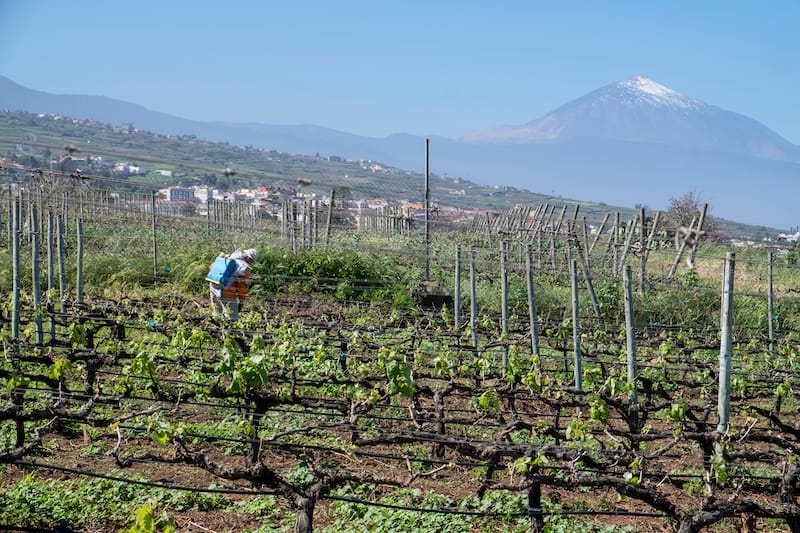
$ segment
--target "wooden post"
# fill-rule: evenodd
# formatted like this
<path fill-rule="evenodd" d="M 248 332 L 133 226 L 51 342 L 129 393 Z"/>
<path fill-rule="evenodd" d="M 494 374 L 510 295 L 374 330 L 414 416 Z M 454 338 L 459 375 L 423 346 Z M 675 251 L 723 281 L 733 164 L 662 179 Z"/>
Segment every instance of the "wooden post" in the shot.
<path fill-rule="evenodd" d="M 335 199 L 335 189 L 331 189 L 330 202 L 328 209 L 326 222 L 325 239 L 325 246 L 329 245 L 330 235 L 331 235 L 332 217 L 334 207 Z"/>
<path fill-rule="evenodd" d="M 157 241 L 156 216 L 156 196 L 157 192 L 153 189 L 151 197 L 152 240 L 153 272 L 154 276 L 153 283 L 157 285 L 158 279 Z"/>
<path fill-rule="evenodd" d="M 476 269 L 476 261 L 474 247 L 470 251 L 470 301 L 471 307 L 470 322 L 470 326 L 472 333 L 472 343 L 477 355 L 478 342 L 477 325 L 477 314 L 478 310 L 477 305 L 477 292 Z"/>
<path fill-rule="evenodd" d="M 21 199 L 15 199 L 13 210 L 13 233 L 11 245 L 12 249 L 12 317 L 11 332 L 14 343 L 14 353 L 13 366 L 15 375 L 20 373 L 19 350 L 20 304 L 20 255 Z M 18 417 L 15 421 L 16 431 L 16 447 L 23 446 L 25 437 L 23 420 Z M 12 391 L 12 404 L 21 411 L 24 396 L 24 392 L 15 386 Z"/>
<path fill-rule="evenodd" d="M 631 269 L 629 265 L 625 265 L 623 271 L 624 309 L 625 315 L 627 347 L 627 383 L 632 386 L 629 396 L 629 409 L 635 409 L 638 404 L 637 387 L 637 378 L 638 374 L 636 356 L 636 348 L 634 326 L 634 319 L 633 296 L 631 274 Z"/>
<path fill-rule="evenodd" d="M 590 245 L 588 255 L 590 258 L 595 246 L 601 236 L 610 215 L 607 211 Z"/>
<path fill-rule="evenodd" d="M 579 397 L 582 390 L 582 367 L 581 346 L 580 333 L 579 310 L 578 282 L 577 273 L 577 264 L 575 259 L 570 259 L 570 270 L 572 294 L 572 311 L 573 333 L 574 357 L 574 376 L 575 388 Z"/>
<path fill-rule="evenodd" d="M 773 275 L 773 253 L 771 249 L 768 253 L 768 327 L 769 349 L 771 354 L 774 354 L 775 331 L 774 304 Z"/>
<path fill-rule="evenodd" d="M 678 250 L 675 258 L 671 266 L 670 270 L 668 274 L 668 279 L 673 277 L 677 269 L 677 267 L 683 254 L 684 250 L 686 246 L 686 235 L 681 240 L 678 246 Z M 689 229 L 694 228 L 695 218 L 693 218 L 690 223 Z"/>
<path fill-rule="evenodd" d="M 580 246 L 579 240 L 575 236 L 576 249 L 587 286 L 587 290 L 592 304 L 593 310 L 601 328 L 605 330 L 605 326 L 602 317 L 598 300 L 594 289 L 589 267 L 589 263 L 587 258 Z"/>
<path fill-rule="evenodd" d="M 608 239 L 612 247 L 613 267 L 613 272 L 617 273 L 616 272 L 619 267 L 619 235 L 621 220 L 620 222 L 620 212 L 615 212 L 614 224 L 613 231 L 613 238 Z"/>
<path fill-rule="evenodd" d="M 618 267 L 617 273 L 621 273 L 624 264 L 625 264 L 632 237 L 635 232 L 637 223 L 638 217 L 634 217 L 628 224 L 627 234 L 625 239 L 625 243 L 622 250 Z"/>
<path fill-rule="evenodd" d="M 20 229 L 21 225 L 20 216 L 20 200 L 15 197 L 11 212 L 12 220 L 11 247 L 12 251 L 12 275 L 13 279 L 12 284 L 12 321 L 11 328 L 12 336 L 15 340 L 19 338 L 20 316 L 20 248 Z"/>
<path fill-rule="evenodd" d="M 718 401 L 719 421 L 717 428 L 717 433 L 724 433 L 728 430 L 730 402 L 730 374 L 732 353 L 733 300 L 735 256 L 734 252 L 727 252 L 725 261 L 722 298 L 721 321 L 721 328 L 720 335 L 721 339 L 719 361 L 719 397 Z"/>
<path fill-rule="evenodd" d="M 454 315 L 454 324 L 457 332 L 460 328 L 460 324 L 461 316 L 460 318 L 461 300 L 461 247 L 459 244 L 456 249 L 455 260 L 454 287 L 454 305 L 453 309 Z"/>
<path fill-rule="evenodd" d="M 502 376 L 505 377 L 508 371 L 508 354 L 509 356 L 508 339 L 509 328 L 508 319 L 508 246 L 507 241 L 503 240 L 500 247 L 501 271 L 501 315 L 503 342 Z"/>
<path fill-rule="evenodd" d="M 528 304 L 529 316 L 529 326 L 531 337 L 531 351 L 532 355 L 538 357 L 539 352 L 538 318 L 537 314 L 534 283 L 533 268 L 533 261 L 531 248 L 528 246 L 526 255 L 527 285 Z"/>
<path fill-rule="evenodd" d="M 52 299 L 55 289 L 55 274 L 54 270 L 55 260 L 54 247 L 55 237 L 54 233 L 55 229 L 54 222 L 54 218 L 52 210 L 48 209 L 47 228 L 47 247 L 48 275 L 47 279 L 48 295 L 47 302 L 51 312 L 53 303 Z M 53 313 L 49 313 L 50 340 L 55 339 L 55 321 Z"/>
<path fill-rule="evenodd" d="M 64 221 L 63 222 L 64 216 L 60 214 L 57 218 L 57 248 L 59 271 L 59 290 L 60 310 L 63 314 L 65 310 L 66 288 L 65 250 L 63 229 Z"/>
<path fill-rule="evenodd" d="M 696 237 L 693 241 L 689 253 L 689 261 L 693 266 L 696 254 L 696 250 L 700 240 L 700 233 L 702 230 L 704 222 L 707 212 L 708 208 L 708 204 L 704 202 L 697 224 L 697 233 Z"/>
<path fill-rule="evenodd" d="M 43 344 L 42 315 L 38 312 L 41 306 L 40 264 L 39 260 L 40 232 L 40 227 L 36 204 L 35 202 L 31 202 L 30 207 L 30 221 L 32 237 L 31 257 L 32 261 L 32 282 L 34 318 L 37 344 Z"/>
<path fill-rule="evenodd" d="M 644 294 L 645 288 L 646 262 L 647 261 L 646 250 L 646 222 L 645 209 L 643 206 L 640 210 L 639 218 L 640 222 L 639 242 L 640 262 L 640 274 L 639 278 L 640 292 Z"/>
<path fill-rule="evenodd" d="M 79 305 L 83 303 L 83 257 L 84 251 L 83 228 L 83 222 L 80 217 L 77 222 L 77 256 L 76 267 L 77 271 L 76 274 L 76 301 Z"/>
<path fill-rule="evenodd" d="M 556 267 L 555 260 L 556 236 L 560 231 L 566 211 L 567 207 L 568 206 L 564 205 L 558 219 L 556 226 L 552 229 L 552 233 L 550 246 L 551 258 L 551 265 L 554 271 Z"/>

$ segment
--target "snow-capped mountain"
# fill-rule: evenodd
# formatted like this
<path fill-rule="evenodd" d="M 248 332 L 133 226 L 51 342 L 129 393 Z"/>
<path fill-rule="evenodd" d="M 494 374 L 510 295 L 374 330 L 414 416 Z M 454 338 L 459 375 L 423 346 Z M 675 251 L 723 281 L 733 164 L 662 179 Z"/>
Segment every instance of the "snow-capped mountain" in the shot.
<path fill-rule="evenodd" d="M 518 144 L 564 141 L 579 138 L 589 138 L 700 147 L 745 155 L 788 161 L 800 161 L 800 149 L 760 123 L 743 115 L 722 109 L 682 94 L 643 76 L 635 76 L 629 79 L 605 86 L 566 104 L 542 117 L 522 125 L 496 126 L 472 132 L 459 139 L 465 143 Z"/>

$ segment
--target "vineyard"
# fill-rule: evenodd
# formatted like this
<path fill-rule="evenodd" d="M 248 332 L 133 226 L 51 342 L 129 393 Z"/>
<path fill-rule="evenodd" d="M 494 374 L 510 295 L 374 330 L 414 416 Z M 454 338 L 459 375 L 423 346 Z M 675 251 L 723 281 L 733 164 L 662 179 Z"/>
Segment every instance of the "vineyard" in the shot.
<path fill-rule="evenodd" d="M 798 398 L 794 391 L 800 370 L 800 272 L 792 257 L 771 249 L 730 249 L 704 241 L 678 240 L 643 210 L 628 222 L 610 213 L 592 234 L 576 206 L 532 206 L 461 225 L 431 223 L 424 234 L 399 212 L 377 211 L 354 221 L 341 205 L 285 202 L 280 219 L 262 216 L 245 205 L 216 206 L 205 217 L 160 211 L 154 196 L 100 184 L 72 186 L 59 182 L 29 192 L 8 190 L 3 196 L 2 287 L 8 296 L 2 315 L 0 454 L 0 528 L 21 531 L 440 531 L 800 531 Z M 237 323 L 213 317 L 203 277 L 217 251 L 258 247 L 248 300 Z M 701 235 L 703 211 L 694 230 Z"/>

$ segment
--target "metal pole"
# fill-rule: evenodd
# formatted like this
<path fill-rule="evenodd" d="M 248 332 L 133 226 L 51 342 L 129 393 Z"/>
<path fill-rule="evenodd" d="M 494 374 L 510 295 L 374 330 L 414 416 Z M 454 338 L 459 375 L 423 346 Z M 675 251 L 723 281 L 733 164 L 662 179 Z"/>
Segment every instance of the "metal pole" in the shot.
<path fill-rule="evenodd" d="M 425 168 L 424 197 L 425 227 L 425 280 L 430 280 L 430 230 L 429 226 L 430 218 L 430 208 L 429 169 L 429 138 L 425 138 Z"/>
<path fill-rule="evenodd" d="M 721 337 L 719 361 L 719 396 L 718 400 L 719 422 L 717 428 L 717 433 L 724 433 L 728 430 L 730 401 L 730 374 L 732 354 L 732 342 L 733 300 L 735 253 L 727 252 L 724 271 L 721 318 Z"/>

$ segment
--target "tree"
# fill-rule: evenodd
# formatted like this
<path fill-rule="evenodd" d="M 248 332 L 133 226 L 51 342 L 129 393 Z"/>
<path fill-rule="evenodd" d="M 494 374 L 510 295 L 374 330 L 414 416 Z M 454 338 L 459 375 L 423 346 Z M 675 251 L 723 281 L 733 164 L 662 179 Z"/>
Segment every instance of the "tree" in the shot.
<path fill-rule="evenodd" d="M 669 202 L 669 206 L 666 213 L 666 220 L 668 228 L 673 232 L 678 232 L 681 227 L 686 228 L 694 227 L 696 228 L 705 203 L 699 194 L 695 190 L 691 190 L 678 197 L 670 197 Z M 707 207 L 702 229 L 705 233 L 705 237 L 714 241 L 718 235 L 719 228 L 716 221 L 710 214 L 710 208 Z"/>

